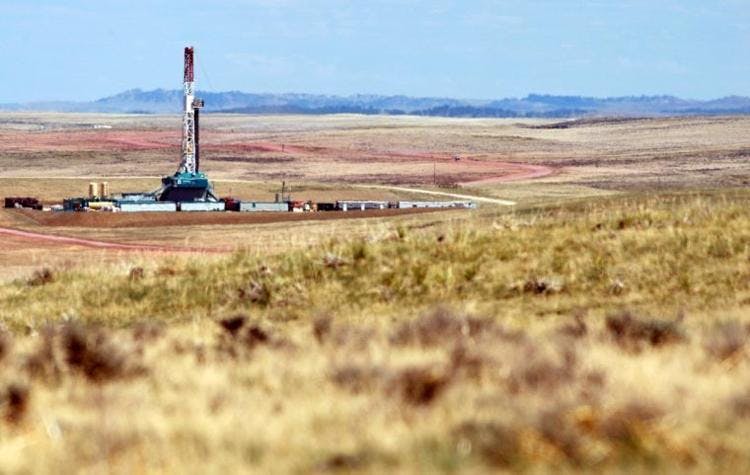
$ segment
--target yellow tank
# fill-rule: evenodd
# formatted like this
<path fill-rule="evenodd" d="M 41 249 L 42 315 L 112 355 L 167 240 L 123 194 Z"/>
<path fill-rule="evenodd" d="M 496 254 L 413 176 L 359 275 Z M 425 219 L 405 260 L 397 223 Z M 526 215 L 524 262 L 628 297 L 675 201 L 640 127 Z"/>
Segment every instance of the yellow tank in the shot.
<path fill-rule="evenodd" d="M 89 198 L 95 198 L 99 197 L 99 190 L 98 183 L 94 182 L 90 182 L 89 184 L 88 193 Z"/>
<path fill-rule="evenodd" d="M 104 198 L 108 197 L 110 195 L 109 188 L 109 183 L 107 182 L 102 182 L 100 188 L 101 194 L 100 196 Z"/>
<path fill-rule="evenodd" d="M 114 207 L 114 203 L 110 201 L 96 201 L 94 202 L 90 202 L 89 204 L 89 208 L 93 210 L 99 210 L 107 208 L 112 208 Z"/>

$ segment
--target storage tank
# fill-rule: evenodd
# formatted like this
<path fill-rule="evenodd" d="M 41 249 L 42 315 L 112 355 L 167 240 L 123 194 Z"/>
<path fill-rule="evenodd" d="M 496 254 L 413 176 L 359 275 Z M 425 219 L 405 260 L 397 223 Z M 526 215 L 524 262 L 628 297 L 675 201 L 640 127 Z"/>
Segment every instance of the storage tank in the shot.
<path fill-rule="evenodd" d="M 98 183 L 94 182 L 90 182 L 89 185 L 88 190 L 88 194 L 89 198 L 95 198 L 99 197 L 99 188 Z"/>
<path fill-rule="evenodd" d="M 101 192 L 100 196 L 103 197 L 110 197 L 109 184 L 108 182 L 102 182 L 101 185 Z"/>
<path fill-rule="evenodd" d="M 110 210 L 114 208 L 114 202 L 108 201 L 94 201 L 89 203 L 88 207 L 92 210 Z"/>

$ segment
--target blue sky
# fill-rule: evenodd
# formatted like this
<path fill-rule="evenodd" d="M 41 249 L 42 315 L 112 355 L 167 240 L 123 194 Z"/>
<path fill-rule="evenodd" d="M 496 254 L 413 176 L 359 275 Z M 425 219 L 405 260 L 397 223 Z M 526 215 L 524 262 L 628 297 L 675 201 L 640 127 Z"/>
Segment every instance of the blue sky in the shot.
<path fill-rule="evenodd" d="M 182 46 L 190 44 L 197 46 L 199 88 L 209 90 L 239 90 L 251 92 L 303 92 L 333 94 L 375 93 L 468 98 L 524 97 L 528 92 L 601 96 L 653 94 L 672 94 L 688 98 L 712 98 L 733 94 L 750 95 L 750 2 L 746 0 L 385 0 L 356 1 L 334 0 L 189 0 L 181 1 L 0 0 L 0 102 L 62 99 L 87 101 L 132 88 L 180 88 Z"/>

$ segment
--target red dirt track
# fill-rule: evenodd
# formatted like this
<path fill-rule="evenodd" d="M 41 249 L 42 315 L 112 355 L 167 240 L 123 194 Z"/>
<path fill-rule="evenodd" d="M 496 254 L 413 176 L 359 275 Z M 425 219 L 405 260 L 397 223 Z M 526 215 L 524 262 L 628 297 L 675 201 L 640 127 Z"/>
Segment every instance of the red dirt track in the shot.
<path fill-rule="evenodd" d="M 204 146 L 205 150 L 217 152 L 271 152 L 295 154 L 313 154 L 319 156 L 334 158 L 349 156 L 358 160 L 389 160 L 398 161 L 407 160 L 413 162 L 440 162 L 442 167 L 444 164 L 455 165 L 464 174 L 471 174 L 490 175 L 484 178 L 458 182 L 463 185 L 487 185 L 506 182 L 540 178 L 554 174 L 556 170 L 547 166 L 489 160 L 480 160 L 469 158 L 465 158 L 455 161 L 452 155 L 442 153 L 407 151 L 358 151 L 339 149 L 329 147 L 311 146 L 282 145 L 268 142 L 253 142 L 251 143 L 230 143 Z"/>
<path fill-rule="evenodd" d="M 238 141 L 232 133 L 208 130 L 203 133 L 202 148 L 209 160 L 211 154 L 241 155 L 240 159 L 256 153 L 276 153 L 288 155 L 290 159 L 298 158 L 303 161 L 307 159 L 357 162 L 438 163 L 442 167 L 441 173 L 452 178 L 455 183 L 466 185 L 485 185 L 520 180 L 540 178 L 554 173 L 555 169 L 546 166 L 490 160 L 480 160 L 465 156 L 459 161 L 453 160 L 453 155 L 439 152 L 412 150 L 366 150 L 315 145 L 283 144 L 265 141 Z M 161 130 L 83 130 L 26 132 L 22 133 L 5 131 L 0 132 L 0 140 L 3 150 L 18 152 L 107 152 L 142 152 L 147 151 L 179 154 L 180 131 Z M 344 176 L 341 181 L 349 181 Z"/>
<path fill-rule="evenodd" d="M 3 144 L 3 151 L 52 152 L 65 151 L 69 152 L 92 151 L 128 151 L 159 150 L 172 147 L 178 151 L 180 144 L 180 131 L 152 131 L 129 130 L 121 131 L 99 130 L 76 130 L 72 131 L 36 132 L 15 133 L 6 131 L 0 133 L 0 140 Z"/>
<path fill-rule="evenodd" d="M 232 248 L 213 248 L 179 247 L 139 244 L 127 244 L 63 236 L 32 232 L 9 228 L 0 228 L 0 235 L 32 240 L 50 242 L 61 244 L 76 245 L 91 248 L 116 250 L 139 251 L 176 252 L 231 252 Z"/>
<path fill-rule="evenodd" d="M 525 180 L 535 179 L 553 175 L 557 170 L 547 166 L 505 162 L 481 162 L 496 167 L 498 172 L 502 170 L 504 174 L 499 176 L 463 182 L 462 185 L 488 185 L 507 182 Z"/>

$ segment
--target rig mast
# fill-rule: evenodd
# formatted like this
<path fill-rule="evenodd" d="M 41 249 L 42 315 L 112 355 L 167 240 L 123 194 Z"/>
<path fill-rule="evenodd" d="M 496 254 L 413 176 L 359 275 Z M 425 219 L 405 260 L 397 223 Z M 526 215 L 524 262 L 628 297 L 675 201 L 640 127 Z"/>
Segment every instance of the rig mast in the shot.
<path fill-rule="evenodd" d="M 179 168 L 175 174 L 162 179 L 163 187 L 157 192 L 158 200 L 163 201 L 187 202 L 194 201 L 218 201 L 213 193 L 211 185 L 206 175 L 200 171 L 200 135 L 199 118 L 200 110 L 204 105 L 204 101 L 195 97 L 194 58 L 194 47 L 185 47 L 184 52 L 184 61 L 183 82 L 184 102 L 182 132 L 181 157 Z"/>
<path fill-rule="evenodd" d="M 195 173 L 199 171 L 199 113 L 204 104 L 202 100 L 195 97 L 194 66 L 194 47 L 186 47 L 184 51 L 184 79 L 183 83 L 184 97 L 183 129 L 182 138 L 182 159 L 178 172 L 183 173 Z"/>

